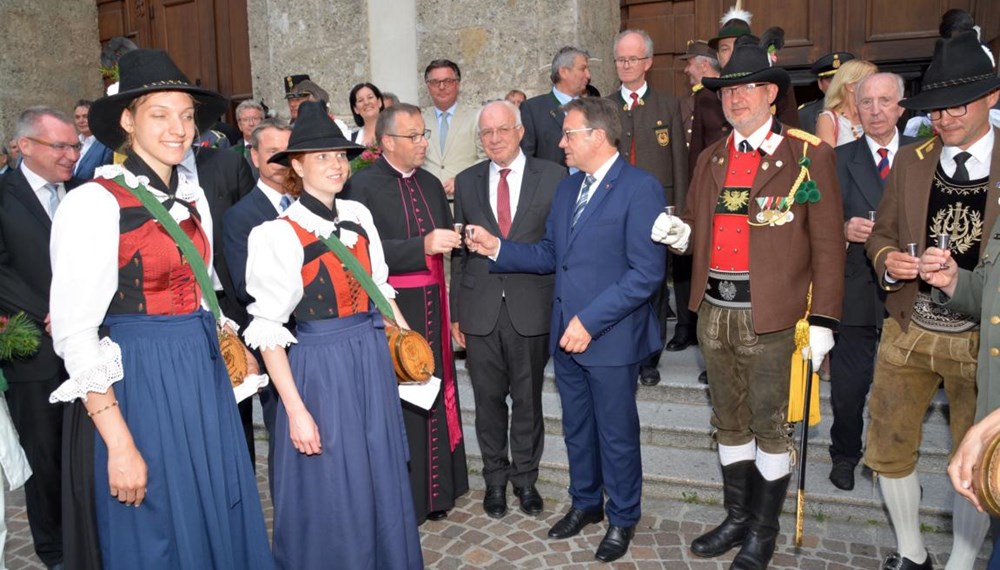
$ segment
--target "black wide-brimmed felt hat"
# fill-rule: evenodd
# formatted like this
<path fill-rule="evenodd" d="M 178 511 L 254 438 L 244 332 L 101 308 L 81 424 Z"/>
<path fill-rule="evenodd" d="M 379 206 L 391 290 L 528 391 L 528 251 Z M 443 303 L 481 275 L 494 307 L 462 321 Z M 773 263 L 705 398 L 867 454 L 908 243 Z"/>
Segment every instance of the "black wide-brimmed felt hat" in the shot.
<path fill-rule="evenodd" d="M 937 39 L 933 59 L 923 77 L 923 84 L 919 93 L 900 102 L 901 107 L 913 110 L 930 110 L 956 107 L 972 102 L 1000 88 L 1000 81 L 989 57 L 985 52 L 975 31 L 965 31 L 946 39 Z"/>
<path fill-rule="evenodd" d="M 322 151 L 341 150 L 346 151 L 349 160 L 355 158 L 364 151 L 364 147 L 356 144 L 344 138 L 340 129 L 334 122 L 327 113 L 323 103 L 310 101 L 302 104 L 299 108 L 298 116 L 289 139 L 289 143 L 287 149 L 273 155 L 267 162 L 289 166 L 291 155 L 299 153 L 308 153 Z"/>
<path fill-rule="evenodd" d="M 706 76 L 702 81 L 704 87 L 712 91 L 717 91 L 723 87 L 753 83 L 772 83 L 778 86 L 779 90 L 776 99 L 781 97 L 790 86 L 790 77 L 787 71 L 782 68 L 773 66 L 769 53 L 757 44 L 757 39 L 752 36 L 745 36 L 738 39 L 734 47 L 730 60 L 722 70 L 720 76 L 712 78 Z"/>
<path fill-rule="evenodd" d="M 128 138 L 120 125 L 121 114 L 133 100 L 144 95 L 157 92 L 179 91 L 190 94 L 195 100 L 195 121 L 199 132 L 206 132 L 217 122 L 228 106 L 228 99 L 217 93 L 193 84 L 163 50 L 137 49 L 123 54 L 119 61 L 119 93 L 98 99 L 90 108 L 88 118 L 91 131 L 100 142 L 116 151 Z"/>

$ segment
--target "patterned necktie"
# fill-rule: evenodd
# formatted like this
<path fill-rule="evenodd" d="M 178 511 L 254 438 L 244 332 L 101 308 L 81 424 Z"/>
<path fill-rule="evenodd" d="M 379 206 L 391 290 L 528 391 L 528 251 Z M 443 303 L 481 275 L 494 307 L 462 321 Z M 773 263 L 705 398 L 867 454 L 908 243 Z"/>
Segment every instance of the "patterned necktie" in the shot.
<path fill-rule="evenodd" d="M 635 142 L 636 134 L 634 130 L 630 138 L 629 162 L 631 166 L 636 166 L 636 146 Z M 632 101 L 629 110 L 633 112 L 638 105 L 639 98 L 637 93 L 633 92 L 629 95 Z"/>
<path fill-rule="evenodd" d="M 752 148 L 747 140 L 744 140 L 739 143 L 739 151 L 743 153 L 748 153 L 753 151 L 753 148 Z"/>
<path fill-rule="evenodd" d="M 44 186 L 49 191 L 48 208 L 48 212 L 50 219 L 54 219 L 55 214 L 60 202 L 58 192 L 58 184 L 49 183 Z"/>
<path fill-rule="evenodd" d="M 877 167 L 880 176 L 883 181 L 887 179 L 890 171 L 890 164 L 888 158 L 888 148 L 879 148 L 877 151 L 880 157 Z"/>
<path fill-rule="evenodd" d="M 442 113 L 440 118 L 439 133 L 439 143 L 442 153 L 443 153 L 448 133 L 449 125 L 448 118 L 451 114 L 447 111 Z"/>
<path fill-rule="evenodd" d="M 970 180 L 968 171 L 965 165 L 966 161 L 971 158 L 971 154 L 963 151 L 955 155 L 954 160 L 956 164 L 956 168 L 952 179 L 957 182 L 967 182 Z"/>
<path fill-rule="evenodd" d="M 292 201 L 291 197 L 287 195 L 282 195 L 279 205 L 281 213 L 283 212 L 291 205 Z"/>
<path fill-rule="evenodd" d="M 591 187 L 596 180 L 594 176 L 588 174 L 585 179 L 583 186 L 580 192 L 573 212 L 572 223 L 571 227 L 574 227 L 582 214 L 589 201 Z"/>
<path fill-rule="evenodd" d="M 510 189 L 506 178 L 512 170 L 505 168 L 499 171 L 499 179 L 497 189 L 497 219 L 499 228 L 501 233 L 505 239 L 508 235 L 512 221 L 510 197 Z"/>

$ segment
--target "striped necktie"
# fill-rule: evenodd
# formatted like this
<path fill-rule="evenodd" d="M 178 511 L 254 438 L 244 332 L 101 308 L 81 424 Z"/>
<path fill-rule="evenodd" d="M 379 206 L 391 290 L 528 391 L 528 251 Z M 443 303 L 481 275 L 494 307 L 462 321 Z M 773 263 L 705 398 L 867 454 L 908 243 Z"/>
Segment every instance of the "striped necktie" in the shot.
<path fill-rule="evenodd" d="M 888 148 L 879 148 L 877 151 L 880 157 L 877 167 L 880 176 L 883 181 L 887 179 L 890 171 L 890 164 L 888 158 Z"/>
<path fill-rule="evenodd" d="M 580 192 L 573 212 L 572 223 L 571 227 L 574 227 L 582 214 L 589 201 L 591 187 L 596 180 L 594 176 L 588 174 L 585 179 L 584 183 Z"/>

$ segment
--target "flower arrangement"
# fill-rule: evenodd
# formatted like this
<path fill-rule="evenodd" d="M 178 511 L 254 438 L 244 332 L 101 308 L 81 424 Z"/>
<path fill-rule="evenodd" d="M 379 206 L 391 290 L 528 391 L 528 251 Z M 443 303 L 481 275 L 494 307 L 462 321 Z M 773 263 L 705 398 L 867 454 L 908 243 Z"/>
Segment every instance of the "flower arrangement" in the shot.
<path fill-rule="evenodd" d="M 35 353 L 38 349 L 41 334 L 37 326 L 25 316 L 22 311 L 10 317 L 0 316 L 0 360 L 8 361 L 14 359 L 29 357 Z M 0 391 L 5 391 L 7 387 L 7 381 L 0 370 Z"/>
<path fill-rule="evenodd" d="M 357 157 L 351 160 L 351 171 L 353 175 L 366 168 L 376 161 L 381 155 L 381 150 L 376 146 L 365 147 L 365 150 Z"/>

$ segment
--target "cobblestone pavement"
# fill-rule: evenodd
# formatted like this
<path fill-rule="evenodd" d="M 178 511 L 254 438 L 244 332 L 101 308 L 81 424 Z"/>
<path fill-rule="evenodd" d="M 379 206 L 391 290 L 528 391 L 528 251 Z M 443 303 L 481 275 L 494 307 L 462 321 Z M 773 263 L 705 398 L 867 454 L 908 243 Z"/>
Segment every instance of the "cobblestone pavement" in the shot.
<path fill-rule="evenodd" d="M 546 501 L 545 512 L 538 517 L 528 517 L 516 509 L 516 500 L 511 500 L 509 514 L 501 520 L 489 519 L 480 508 L 483 496 L 481 478 L 471 473 L 470 481 L 475 488 L 462 498 L 446 519 L 434 522 L 428 521 L 420 529 L 425 563 L 428 568 L 446 570 L 560 569 L 609 568 L 614 569 L 724 570 L 728 568 L 734 553 L 712 560 L 698 559 L 689 552 L 688 546 L 693 539 L 722 520 L 721 506 L 653 499 L 644 499 L 644 512 L 628 555 L 616 563 L 605 565 L 594 561 L 594 553 L 606 529 L 606 523 L 588 526 L 578 537 L 560 541 L 547 540 L 547 530 L 570 508 L 565 491 L 551 484 L 538 487 Z M 894 542 L 891 532 L 883 521 L 840 521 L 807 519 L 802 549 L 793 546 L 794 516 L 785 514 L 781 519 L 782 530 L 777 551 L 771 565 L 772 570 L 844 570 L 877 569 L 881 559 L 889 553 Z M 6 562 L 8 570 L 45 569 L 34 553 L 24 505 L 23 491 L 6 492 L 6 509 L 8 532 L 6 543 Z M 258 442 L 258 483 L 269 529 L 273 516 L 266 480 L 266 442 Z M 951 539 L 946 533 L 925 532 L 925 539 L 939 569 L 943 566 Z M 985 569 L 985 559 L 979 559 L 975 569 Z"/>

